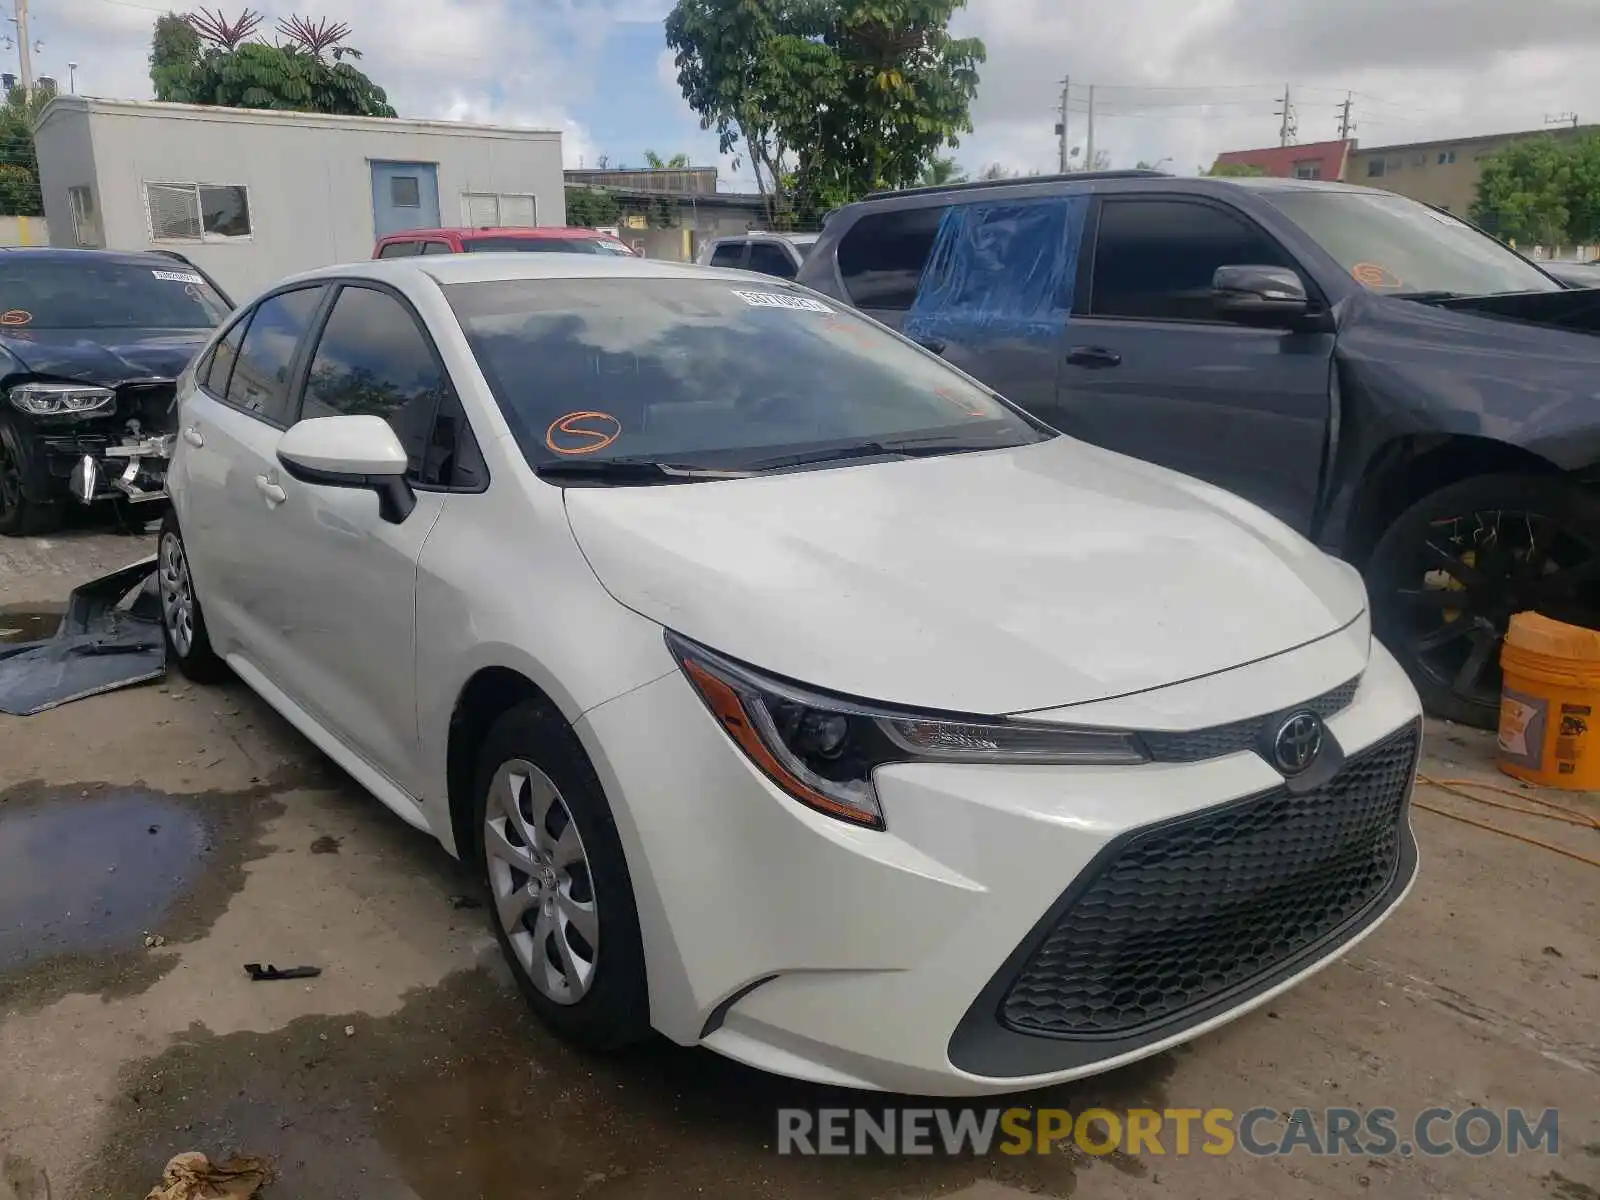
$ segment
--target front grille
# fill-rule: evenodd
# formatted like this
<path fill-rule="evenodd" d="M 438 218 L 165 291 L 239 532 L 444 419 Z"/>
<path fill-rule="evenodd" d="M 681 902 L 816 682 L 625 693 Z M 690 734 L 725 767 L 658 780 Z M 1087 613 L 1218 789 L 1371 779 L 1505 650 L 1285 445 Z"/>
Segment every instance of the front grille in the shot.
<path fill-rule="evenodd" d="M 1405 807 L 1421 733 L 1415 724 L 1350 759 L 1328 784 L 1297 796 L 1284 787 L 1207 813 L 1135 834 L 1094 874 L 1027 961 L 1001 1001 L 1000 1021 L 1017 1032 L 1063 1038 L 1112 1037 L 1171 1020 L 1270 975 L 1355 922 L 1388 888 L 1398 867 Z"/>
<path fill-rule="evenodd" d="M 1198 730 L 1181 732 L 1144 732 L 1141 737 L 1154 762 L 1194 762 L 1255 749 L 1263 731 L 1263 718 L 1259 716 Z M 1358 677 L 1309 701 L 1292 711 L 1310 711 L 1325 719 L 1345 709 L 1352 703 L 1361 681 Z"/>

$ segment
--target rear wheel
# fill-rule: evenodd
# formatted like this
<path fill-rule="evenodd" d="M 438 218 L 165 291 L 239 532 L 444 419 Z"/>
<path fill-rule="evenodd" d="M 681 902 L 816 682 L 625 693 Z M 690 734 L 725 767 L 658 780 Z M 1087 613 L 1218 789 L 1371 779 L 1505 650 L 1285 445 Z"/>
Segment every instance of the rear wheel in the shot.
<path fill-rule="evenodd" d="M 1512 615 L 1527 610 L 1580 625 L 1593 625 L 1600 616 L 1600 500 L 1560 476 L 1486 476 L 1455 483 L 1425 497 L 1399 516 L 1378 542 L 1366 570 L 1376 633 L 1407 670 L 1430 713 L 1479 728 L 1496 727 L 1502 686 L 1498 651 Z"/>
<path fill-rule="evenodd" d="M 163 631 L 168 657 L 185 677 L 200 683 L 218 682 L 228 675 L 228 667 L 212 648 L 199 601 L 195 593 L 186 550 L 174 515 L 169 512 L 163 522 L 158 541 L 157 578 L 161 607 Z"/>
<path fill-rule="evenodd" d="M 493 724 L 478 758 L 475 823 L 479 867 L 488 886 L 491 925 L 518 984 L 534 1011 L 563 1038 L 593 1050 L 619 1049 L 649 1036 L 649 1017 L 644 956 L 632 886 L 616 826 L 599 781 L 575 733 L 557 713 L 540 703 L 527 703 L 507 711 Z"/>
<path fill-rule="evenodd" d="M 42 502 L 40 492 L 48 483 L 40 469 L 26 430 L 8 417 L 0 416 L 0 536 L 27 536 L 51 533 L 60 525 L 60 505 Z"/>

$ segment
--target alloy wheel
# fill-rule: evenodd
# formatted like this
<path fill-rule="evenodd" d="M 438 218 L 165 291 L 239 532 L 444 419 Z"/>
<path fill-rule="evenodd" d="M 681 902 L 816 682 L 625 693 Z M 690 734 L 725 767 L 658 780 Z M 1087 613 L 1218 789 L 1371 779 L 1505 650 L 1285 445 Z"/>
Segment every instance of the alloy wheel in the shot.
<path fill-rule="evenodd" d="M 1493 707 L 1499 705 L 1501 681 L 1498 651 L 1513 614 L 1532 610 L 1555 619 L 1588 625 L 1600 606 L 1600 545 L 1554 518 L 1537 512 L 1494 508 L 1431 522 L 1409 573 L 1395 584 L 1396 609 L 1403 622 L 1400 632 L 1420 669 L 1455 696 L 1470 704 Z"/>
<path fill-rule="evenodd" d="M 179 657 L 187 657 L 194 646 L 194 597 L 188 564 L 182 542 L 176 534 L 169 531 L 161 538 L 158 571 L 158 582 L 163 619 L 175 650 Z"/>
<path fill-rule="evenodd" d="M 500 765 L 492 781 L 486 807 L 484 841 L 489 880 L 497 917 L 521 966 L 540 993 L 560 1005 L 574 1005 L 591 990 L 598 960 L 599 922 L 589 860 L 570 810 L 553 781 L 533 763 L 517 758 Z"/>

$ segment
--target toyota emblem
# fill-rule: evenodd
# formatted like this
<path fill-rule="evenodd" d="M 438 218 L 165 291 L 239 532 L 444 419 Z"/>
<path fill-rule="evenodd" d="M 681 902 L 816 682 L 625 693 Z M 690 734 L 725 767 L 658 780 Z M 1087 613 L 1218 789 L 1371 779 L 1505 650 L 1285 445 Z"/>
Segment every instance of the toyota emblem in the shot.
<path fill-rule="evenodd" d="M 1274 763 L 1284 776 L 1297 776 L 1309 769 L 1316 760 L 1322 748 L 1323 738 L 1323 723 L 1313 712 L 1299 712 L 1288 717 L 1280 727 L 1274 738 L 1272 748 Z"/>

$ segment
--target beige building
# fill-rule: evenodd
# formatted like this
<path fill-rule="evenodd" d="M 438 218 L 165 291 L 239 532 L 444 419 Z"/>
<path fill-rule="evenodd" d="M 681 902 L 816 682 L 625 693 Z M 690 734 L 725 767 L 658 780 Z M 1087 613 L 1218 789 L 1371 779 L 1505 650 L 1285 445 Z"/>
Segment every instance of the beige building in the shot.
<path fill-rule="evenodd" d="M 1351 149 L 1344 177 L 1347 182 L 1382 188 L 1459 214 L 1467 215 L 1475 199 L 1483 160 L 1513 143 L 1534 137 L 1551 136 L 1563 140 L 1600 132 L 1600 125 L 1584 125 L 1397 145 Z"/>

